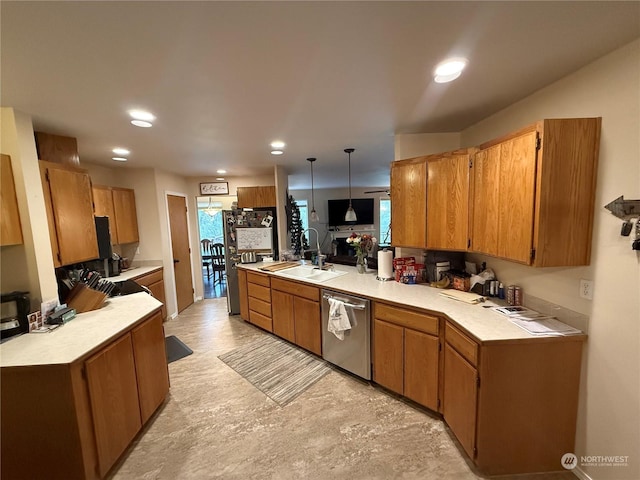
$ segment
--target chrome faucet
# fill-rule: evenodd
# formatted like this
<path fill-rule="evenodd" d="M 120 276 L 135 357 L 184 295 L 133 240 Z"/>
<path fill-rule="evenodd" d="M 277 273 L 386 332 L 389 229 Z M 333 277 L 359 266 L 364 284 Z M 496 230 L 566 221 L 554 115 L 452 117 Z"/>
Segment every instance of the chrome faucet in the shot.
<path fill-rule="evenodd" d="M 300 236 L 301 243 L 302 259 L 302 263 L 305 264 L 304 255 L 304 241 L 303 239 L 305 232 L 309 232 L 310 230 L 315 231 L 316 235 L 317 255 L 318 267 L 321 271 L 325 265 L 323 265 L 326 255 L 323 255 L 320 249 L 319 238 L 319 233 L 315 228 L 311 227 L 302 232 Z"/>

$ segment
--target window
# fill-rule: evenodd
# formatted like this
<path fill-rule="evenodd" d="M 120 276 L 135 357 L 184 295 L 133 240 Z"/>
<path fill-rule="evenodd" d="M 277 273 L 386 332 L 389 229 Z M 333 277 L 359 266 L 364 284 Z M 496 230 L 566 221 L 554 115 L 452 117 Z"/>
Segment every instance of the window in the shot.
<path fill-rule="evenodd" d="M 302 230 L 304 231 L 309 228 L 309 218 L 308 201 L 305 199 L 297 200 L 296 198 L 296 203 L 298 207 L 300 212 L 300 216 L 302 223 Z"/>
<path fill-rule="evenodd" d="M 198 207 L 198 220 L 201 239 L 208 239 L 215 243 L 224 243 L 223 228 L 222 202 L 211 202 L 206 208 Z"/>
<path fill-rule="evenodd" d="M 380 208 L 379 210 L 380 214 L 379 221 L 380 219 L 380 232 L 379 245 L 383 246 L 387 246 L 391 244 L 391 201 L 389 197 L 385 198 L 380 198 Z"/>

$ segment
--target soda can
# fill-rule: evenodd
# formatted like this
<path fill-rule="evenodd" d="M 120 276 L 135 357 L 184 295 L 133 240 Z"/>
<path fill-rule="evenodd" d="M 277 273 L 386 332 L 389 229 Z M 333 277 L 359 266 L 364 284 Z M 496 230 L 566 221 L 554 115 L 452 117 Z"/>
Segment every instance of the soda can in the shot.
<path fill-rule="evenodd" d="M 507 289 L 507 304 L 510 305 L 514 305 L 514 299 L 515 287 L 514 285 L 510 285 Z"/>
<path fill-rule="evenodd" d="M 515 285 L 514 290 L 514 305 L 519 306 L 523 305 L 522 304 L 523 296 L 521 287 Z"/>

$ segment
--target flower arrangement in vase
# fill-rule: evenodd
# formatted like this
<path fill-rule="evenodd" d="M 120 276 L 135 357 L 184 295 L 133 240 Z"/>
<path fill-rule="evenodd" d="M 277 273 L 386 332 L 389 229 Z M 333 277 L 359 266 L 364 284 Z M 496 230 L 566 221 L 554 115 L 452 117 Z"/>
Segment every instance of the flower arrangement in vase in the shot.
<path fill-rule="evenodd" d="M 354 231 L 346 240 L 347 243 L 355 249 L 357 259 L 356 266 L 358 273 L 365 273 L 366 265 L 366 258 L 373 249 L 377 239 L 367 234 L 360 235 Z"/>

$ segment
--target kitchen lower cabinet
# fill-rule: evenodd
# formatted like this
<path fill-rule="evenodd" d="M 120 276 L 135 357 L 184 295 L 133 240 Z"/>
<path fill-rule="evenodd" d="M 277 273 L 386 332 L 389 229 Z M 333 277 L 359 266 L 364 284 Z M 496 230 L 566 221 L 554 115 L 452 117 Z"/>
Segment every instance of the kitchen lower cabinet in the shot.
<path fill-rule="evenodd" d="M 54 364 L 13 367 L 3 367 L 0 371 L 2 385 L 0 406 L 2 415 L 1 430 L 2 479 L 95 480 L 104 478 L 165 399 L 169 386 L 163 327 L 160 311 L 156 310 L 133 324 L 128 329 L 106 344 L 69 364 Z"/>
<path fill-rule="evenodd" d="M 39 161 L 51 243 L 54 262 L 56 267 L 97 259 L 99 255 L 93 209 L 92 191 L 90 177 L 86 171 L 44 161 Z"/>
<path fill-rule="evenodd" d="M 167 315 L 166 312 L 166 300 L 163 276 L 163 268 L 131 279 L 137 283 L 148 288 L 154 298 L 158 299 L 163 304 L 162 309 L 162 318 L 165 319 Z"/>
<path fill-rule="evenodd" d="M 445 331 L 442 408 L 444 419 L 466 452 L 482 473 L 490 475 L 516 474 L 559 470 L 562 454 L 574 451 L 574 447 L 583 338 L 575 337 L 518 340 L 481 344 L 447 321 Z"/>
<path fill-rule="evenodd" d="M 248 319 L 248 322 L 272 333 L 273 328 L 271 302 L 271 284 L 269 275 L 255 272 L 247 272 Z"/>
<path fill-rule="evenodd" d="M 104 477 L 111 467 L 120 456 L 141 428 L 142 424 L 140 413 L 136 374 L 131 334 L 129 333 L 86 361 L 85 365 L 94 427 L 98 458 L 98 468 L 100 477 Z"/>
<path fill-rule="evenodd" d="M 15 187 L 12 169 L 11 159 L 8 155 L 0 154 L 1 166 L 0 178 L 1 182 L 0 198 L 1 202 L 0 221 L 0 246 L 23 244 L 23 239 Z"/>
<path fill-rule="evenodd" d="M 541 267 L 589 265 L 590 259 L 601 118 L 574 118 L 570 119 L 546 119 L 505 136 L 480 145 L 472 165 L 471 226 L 471 251 L 491 255 L 524 264 Z"/>
<path fill-rule="evenodd" d="M 439 386 L 438 380 L 439 364 L 439 318 L 412 310 L 375 302 L 374 307 L 373 360 L 373 381 L 391 390 L 433 410 L 438 410 Z"/>
<path fill-rule="evenodd" d="M 249 306 L 248 302 L 247 279 L 247 272 L 242 269 L 237 269 L 238 279 L 239 300 L 240 306 L 240 315 L 243 320 L 248 321 L 249 319 Z"/>
<path fill-rule="evenodd" d="M 317 355 L 322 355 L 322 343 L 320 295 L 320 288 L 303 284 L 298 282 L 290 281 L 279 278 L 272 278 L 271 285 L 273 304 L 273 332 L 278 335 Z"/>

